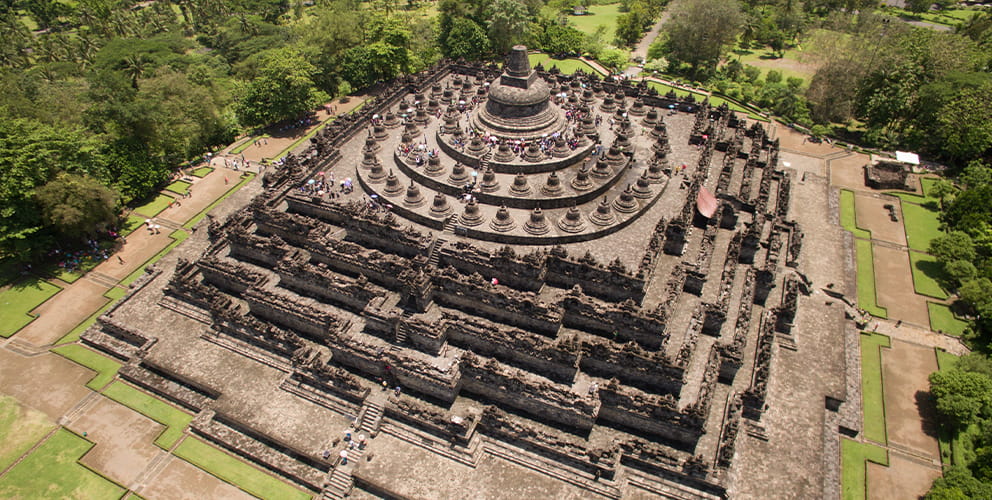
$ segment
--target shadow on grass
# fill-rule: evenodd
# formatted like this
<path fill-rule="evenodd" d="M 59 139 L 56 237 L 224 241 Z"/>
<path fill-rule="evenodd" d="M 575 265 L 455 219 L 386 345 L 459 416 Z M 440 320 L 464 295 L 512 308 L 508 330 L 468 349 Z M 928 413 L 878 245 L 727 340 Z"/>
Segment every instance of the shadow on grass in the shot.
<path fill-rule="evenodd" d="M 944 270 L 943 266 L 939 261 L 917 260 L 915 263 L 915 267 L 928 277 L 936 281 L 942 285 L 947 285 L 951 280 Z"/>

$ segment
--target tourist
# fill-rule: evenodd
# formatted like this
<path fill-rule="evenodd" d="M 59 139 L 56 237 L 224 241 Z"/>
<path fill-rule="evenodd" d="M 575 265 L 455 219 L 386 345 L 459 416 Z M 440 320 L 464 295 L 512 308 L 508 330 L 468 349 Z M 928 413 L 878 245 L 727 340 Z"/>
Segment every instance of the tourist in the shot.
<path fill-rule="evenodd" d="M 347 450 L 342 449 L 339 454 L 339 455 L 341 459 L 341 465 L 347 465 L 347 459 L 348 455 Z"/>

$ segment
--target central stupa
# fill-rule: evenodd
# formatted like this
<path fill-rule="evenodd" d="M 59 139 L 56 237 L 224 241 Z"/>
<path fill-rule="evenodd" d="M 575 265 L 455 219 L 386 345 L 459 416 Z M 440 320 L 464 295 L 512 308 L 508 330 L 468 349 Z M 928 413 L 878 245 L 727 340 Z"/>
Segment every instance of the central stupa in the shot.
<path fill-rule="evenodd" d="M 550 92 L 547 83 L 530 67 L 526 46 L 518 45 L 513 48 L 506 61 L 503 73 L 490 84 L 488 99 L 484 108 L 471 119 L 474 128 L 487 131 L 496 136 L 518 139 L 529 139 L 547 136 L 565 130 L 566 122 L 560 109 L 550 104 Z"/>

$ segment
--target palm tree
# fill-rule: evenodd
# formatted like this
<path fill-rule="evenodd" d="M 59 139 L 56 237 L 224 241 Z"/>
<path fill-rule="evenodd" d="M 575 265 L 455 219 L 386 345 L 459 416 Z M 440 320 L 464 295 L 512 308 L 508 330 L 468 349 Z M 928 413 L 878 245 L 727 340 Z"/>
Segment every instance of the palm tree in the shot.
<path fill-rule="evenodd" d="M 150 62 L 144 54 L 134 54 L 126 57 L 123 62 L 123 69 L 126 74 L 131 77 L 132 85 L 133 89 L 138 89 L 138 80 L 144 73 L 147 68 L 147 64 Z"/>

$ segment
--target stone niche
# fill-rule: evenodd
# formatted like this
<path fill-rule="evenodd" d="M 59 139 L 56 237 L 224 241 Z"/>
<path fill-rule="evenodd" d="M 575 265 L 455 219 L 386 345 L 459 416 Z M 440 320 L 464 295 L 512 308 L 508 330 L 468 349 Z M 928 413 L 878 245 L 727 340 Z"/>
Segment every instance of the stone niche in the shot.
<path fill-rule="evenodd" d="M 865 166 L 865 182 L 866 186 L 876 189 L 890 189 L 912 191 L 916 191 L 915 187 L 910 185 L 908 181 L 913 166 L 909 164 L 892 160 L 878 160 Z"/>

